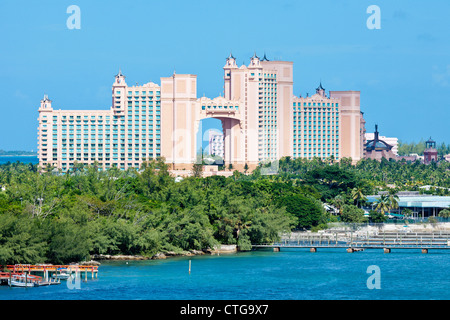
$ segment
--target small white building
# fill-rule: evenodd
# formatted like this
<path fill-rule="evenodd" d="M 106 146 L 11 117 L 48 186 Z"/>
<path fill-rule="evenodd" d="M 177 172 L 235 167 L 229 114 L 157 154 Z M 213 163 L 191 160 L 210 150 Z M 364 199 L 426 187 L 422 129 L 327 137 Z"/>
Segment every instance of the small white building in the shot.
<path fill-rule="evenodd" d="M 218 156 L 222 158 L 223 160 L 224 156 L 224 137 L 222 133 L 215 131 L 210 130 L 212 131 L 209 131 L 209 154 L 213 156 Z"/>

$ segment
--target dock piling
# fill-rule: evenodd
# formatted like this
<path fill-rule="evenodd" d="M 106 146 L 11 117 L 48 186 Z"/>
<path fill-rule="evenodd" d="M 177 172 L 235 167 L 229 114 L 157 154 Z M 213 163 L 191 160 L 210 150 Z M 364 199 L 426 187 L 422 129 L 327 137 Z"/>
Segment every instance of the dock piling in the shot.
<path fill-rule="evenodd" d="M 412 249 L 416 250 L 427 249 L 422 251 L 425 253 L 432 249 L 450 249 L 450 231 L 424 232 L 415 232 L 405 233 L 407 232 L 378 231 L 372 234 L 368 232 L 358 233 L 349 229 L 340 233 L 336 232 L 323 234 L 301 233 L 293 238 L 288 238 L 294 241 L 289 241 L 283 240 L 277 243 L 265 244 L 255 244 L 251 246 L 254 248 L 270 248 L 275 252 L 281 251 L 281 248 L 304 248 L 316 253 L 318 248 L 338 248 L 349 249 L 348 252 L 358 252 L 367 249 L 383 249 L 384 253 L 389 253 L 394 249 Z"/>

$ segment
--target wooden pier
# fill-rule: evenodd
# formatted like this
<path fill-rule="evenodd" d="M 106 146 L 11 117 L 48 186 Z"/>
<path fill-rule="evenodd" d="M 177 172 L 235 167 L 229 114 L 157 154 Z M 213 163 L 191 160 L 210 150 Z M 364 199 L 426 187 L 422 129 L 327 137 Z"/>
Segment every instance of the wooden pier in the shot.
<path fill-rule="evenodd" d="M 390 253 L 392 249 L 419 249 L 423 253 L 427 253 L 431 249 L 450 249 L 450 231 L 428 232 L 413 232 L 409 233 L 401 232 L 379 232 L 375 234 L 364 234 L 360 232 L 338 232 L 325 234 L 299 233 L 292 237 L 286 238 L 277 243 L 265 244 L 253 244 L 252 247 L 256 249 L 261 248 L 272 248 L 276 253 L 283 248 L 309 248 L 311 252 L 316 252 L 318 248 L 345 248 L 349 252 L 353 252 L 362 251 L 366 249 L 381 249 L 386 253 Z"/>
<path fill-rule="evenodd" d="M 78 274 L 86 280 L 88 279 L 88 275 L 93 279 L 98 277 L 98 266 L 90 265 L 43 265 L 18 264 L 14 265 L 0 266 L 0 270 L 4 270 L 0 274 L 0 284 L 4 284 L 11 276 L 16 275 L 28 275 L 33 278 L 38 278 L 42 281 L 49 281 L 49 279 L 52 275 L 57 276 L 62 271 L 72 274 L 78 275 Z"/>

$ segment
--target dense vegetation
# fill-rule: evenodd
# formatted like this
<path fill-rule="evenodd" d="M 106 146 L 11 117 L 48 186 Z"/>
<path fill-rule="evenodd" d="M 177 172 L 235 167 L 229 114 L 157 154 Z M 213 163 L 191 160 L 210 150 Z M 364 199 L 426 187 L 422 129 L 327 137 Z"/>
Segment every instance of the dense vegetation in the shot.
<path fill-rule="evenodd" d="M 316 230 L 325 227 L 329 221 L 362 222 L 366 220 L 361 206 L 366 200 L 365 195 L 375 194 L 380 190 L 391 191 L 370 215 L 372 221 L 384 221 L 383 212 L 395 204 L 395 190 L 421 190 L 420 185 L 431 184 L 445 188 L 427 191 L 446 195 L 450 186 L 450 162 L 428 165 L 404 162 L 363 160 L 352 166 L 350 159 L 343 159 L 339 162 L 286 158 L 279 161 L 279 174 L 269 176 L 261 175 L 261 167 L 247 175 L 235 171 L 231 177 L 215 176 L 201 179 L 201 169 L 195 176 L 175 182 L 163 161 L 150 161 L 139 169 L 98 171 L 95 166 L 76 165 L 73 173 L 60 175 L 49 167 L 41 170 L 35 165 L 16 163 L 0 166 L 0 185 L 5 189 L 0 194 L 0 264 L 27 263 L 65 263 L 87 259 L 93 254 L 138 254 L 150 256 L 158 252 L 211 248 L 218 244 L 236 244 L 243 250 L 250 249 L 252 243 L 263 243 L 276 241 L 281 233 L 295 228 Z M 324 203 L 331 204 L 338 212 L 324 210 Z"/>
<path fill-rule="evenodd" d="M 426 165 L 422 163 L 418 160 L 414 162 L 387 160 L 378 161 L 369 159 L 360 160 L 356 165 L 352 165 L 350 159 L 345 158 L 330 166 L 329 162 L 318 159 L 309 160 L 303 159 L 299 159 L 291 160 L 287 158 L 280 161 L 280 168 L 279 175 L 284 179 L 304 179 L 306 172 L 313 172 L 317 170 L 331 173 L 321 181 L 316 181 L 313 185 L 323 184 L 328 181 L 336 181 L 337 184 L 341 191 L 356 185 L 364 190 L 363 194 L 375 194 L 380 190 L 387 190 L 391 187 L 397 190 L 424 191 L 419 187 L 427 185 L 439 187 L 429 192 L 436 194 L 449 194 L 447 189 L 450 188 L 450 162 L 443 161 Z M 340 177 L 337 176 L 332 173 L 333 170 L 338 170 Z"/>
<path fill-rule="evenodd" d="M 405 156 L 410 154 L 414 154 L 423 155 L 426 145 L 425 146 L 425 141 L 421 140 L 421 141 L 417 143 L 413 142 L 410 143 L 399 141 L 398 146 L 398 154 L 402 156 Z M 450 144 L 448 144 L 448 145 L 443 142 L 444 143 L 436 144 L 436 149 L 438 153 L 438 156 L 443 156 L 449 154 L 450 154 Z"/>

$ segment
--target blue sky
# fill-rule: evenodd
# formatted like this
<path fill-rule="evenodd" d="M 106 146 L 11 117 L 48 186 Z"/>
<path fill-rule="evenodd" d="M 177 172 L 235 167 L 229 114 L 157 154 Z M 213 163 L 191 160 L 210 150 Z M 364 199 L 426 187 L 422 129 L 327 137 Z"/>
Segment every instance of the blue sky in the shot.
<path fill-rule="evenodd" d="M 313 93 L 321 80 L 326 90 L 361 90 L 361 108 L 365 115 L 367 132 L 372 132 L 376 122 L 382 135 L 398 137 L 402 141 L 409 142 L 432 137 L 439 143 L 450 143 L 449 134 L 450 102 L 448 98 L 450 86 L 450 1 L 339 1 L 327 0 L 317 1 L 229 0 L 225 1 L 205 0 L 177 1 L 90 1 L 70 0 L 39 1 L 1 0 L 0 5 L 0 51 L 2 100 L 0 122 L 0 150 L 36 150 L 38 106 L 45 92 L 56 109 L 109 109 L 111 102 L 111 85 L 119 67 L 127 77 L 127 84 L 154 82 L 160 84 L 160 77 L 170 76 L 175 69 L 177 73 L 190 73 L 198 75 L 198 95 L 214 98 L 223 92 L 223 64 L 231 50 L 239 63 L 247 64 L 254 52 L 261 56 L 266 53 L 268 58 L 294 61 L 294 95 Z M 67 7 L 74 4 L 81 8 L 81 30 L 71 30 L 66 27 Z M 381 30 L 371 30 L 366 27 L 367 7 L 374 4 L 381 8 Z"/>

